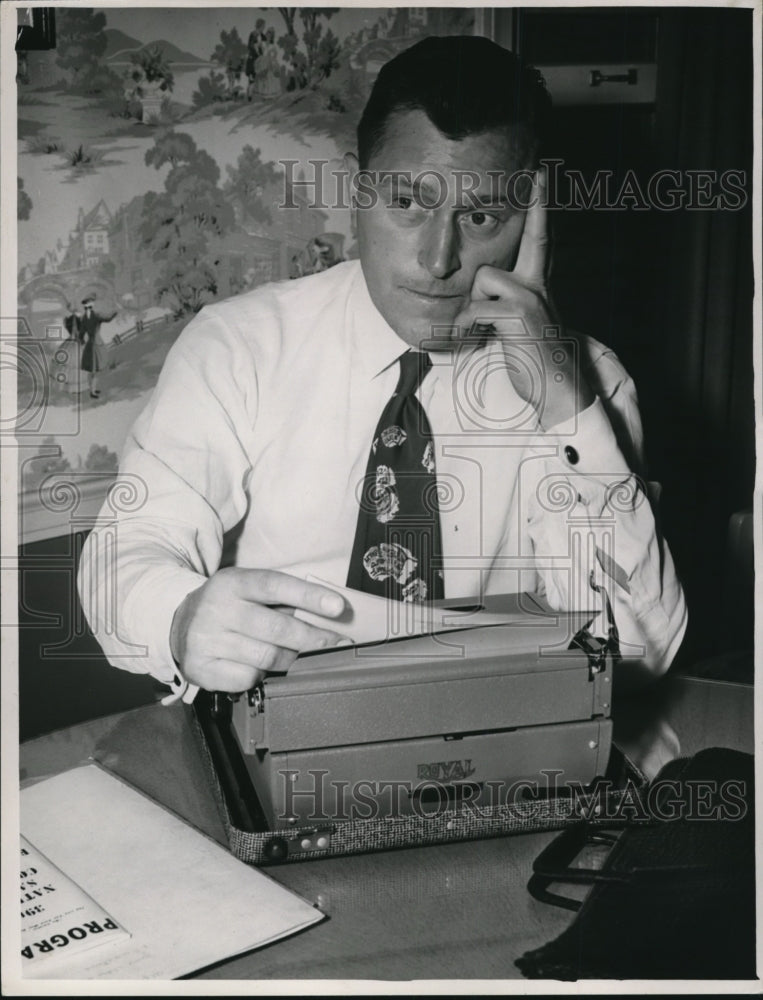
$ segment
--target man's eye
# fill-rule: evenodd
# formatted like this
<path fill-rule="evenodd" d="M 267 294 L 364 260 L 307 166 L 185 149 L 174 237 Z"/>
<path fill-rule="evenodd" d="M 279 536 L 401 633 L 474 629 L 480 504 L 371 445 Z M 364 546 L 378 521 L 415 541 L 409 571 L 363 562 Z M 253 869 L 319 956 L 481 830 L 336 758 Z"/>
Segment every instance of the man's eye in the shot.
<path fill-rule="evenodd" d="M 413 204 L 413 199 L 405 196 L 397 196 L 392 198 L 391 203 L 392 207 L 405 210 L 409 209 Z"/>
<path fill-rule="evenodd" d="M 499 220 L 496 216 L 483 212 L 471 212 L 463 218 L 464 223 L 471 228 L 480 230 L 485 232 L 494 230 L 499 224 Z"/>

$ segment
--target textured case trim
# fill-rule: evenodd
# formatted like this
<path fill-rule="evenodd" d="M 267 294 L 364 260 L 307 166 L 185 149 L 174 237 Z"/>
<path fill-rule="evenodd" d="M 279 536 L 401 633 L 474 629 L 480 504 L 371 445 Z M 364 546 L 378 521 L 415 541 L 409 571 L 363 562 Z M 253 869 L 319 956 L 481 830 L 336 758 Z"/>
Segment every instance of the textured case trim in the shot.
<path fill-rule="evenodd" d="M 313 860 L 344 855 L 533 832 L 557 830 L 581 821 L 581 801 L 563 797 L 482 808 L 479 817 L 469 810 L 457 809 L 442 811 L 433 817 L 411 816 L 363 820 L 349 820 L 325 824 L 318 829 L 314 826 L 301 826 L 288 831 L 248 832 L 236 826 L 218 774 L 212 750 L 195 711 L 190 709 L 193 727 L 208 771 L 218 809 L 225 829 L 231 852 L 242 861 L 259 866 L 295 861 Z M 320 835 L 327 838 L 327 846 L 293 850 L 289 848 L 309 839 L 314 844 Z M 616 801 L 621 793 L 612 790 L 608 801 Z"/>

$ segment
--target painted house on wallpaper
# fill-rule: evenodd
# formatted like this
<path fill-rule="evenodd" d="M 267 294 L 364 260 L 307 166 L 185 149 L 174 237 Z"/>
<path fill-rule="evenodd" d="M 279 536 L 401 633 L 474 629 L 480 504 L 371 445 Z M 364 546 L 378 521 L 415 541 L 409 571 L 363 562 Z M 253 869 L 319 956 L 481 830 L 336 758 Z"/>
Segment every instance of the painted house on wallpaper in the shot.
<path fill-rule="evenodd" d="M 79 303 L 84 292 L 94 292 L 101 297 L 114 298 L 113 266 L 111 262 L 111 244 L 110 235 L 113 225 L 113 214 L 102 198 L 89 211 L 80 206 L 75 227 L 70 232 L 66 244 L 59 237 L 54 248 L 47 249 L 35 268 L 28 265 L 22 268 L 18 275 L 20 313 L 37 327 L 53 318 L 60 320 L 68 302 Z"/>
<path fill-rule="evenodd" d="M 97 267 L 109 258 L 110 247 L 109 233 L 113 220 L 113 215 L 102 198 L 90 211 L 86 212 L 83 208 L 79 209 L 77 221 L 65 244 L 59 237 L 54 247 L 45 251 L 36 268 L 26 264 L 19 272 L 18 278 L 20 287 L 36 278 L 45 275 L 63 274 L 69 272 L 82 272 Z"/>
<path fill-rule="evenodd" d="M 96 267 L 109 257 L 110 248 L 109 233 L 113 220 L 112 214 L 102 198 L 88 213 L 80 206 L 76 227 L 70 235 L 69 243 L 63 256 L 62 264 L 59 270 L 72 270 Z"/>

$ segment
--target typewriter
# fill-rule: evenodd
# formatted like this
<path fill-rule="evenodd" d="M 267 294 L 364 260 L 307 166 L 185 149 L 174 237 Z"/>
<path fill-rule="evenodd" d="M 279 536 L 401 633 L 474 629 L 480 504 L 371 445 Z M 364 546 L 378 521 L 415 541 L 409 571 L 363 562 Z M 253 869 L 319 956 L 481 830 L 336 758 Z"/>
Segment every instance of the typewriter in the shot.
<path fill-rule="evenodd" d="M 588 631 L 592 614 L 555 612 L 538 595 L 518 594 L 484 598 L 473 617 L 463 614 L 463 626 L 445 632 L 359 644 L 300 656 L 286 674 L 269 674 L 263 683 L 236 699 L 222 695 L 202 697 L 199 709 L 228 812 L 229 829 L 284 834 L 280 850 L 320 852 L 341 827 L 382 831 L 382 846 L 398 846 L 406 840 L 386 837 L 397 822 L 412 831 L 434 830 L 425 820 L 467 810 L 489 816 L 529 796 L 553 796 L 570 787 L 585 787 L 605 771 L 611 749 L 611 647 Z M 462 601 L 442 604 L 462 613 Z"/>

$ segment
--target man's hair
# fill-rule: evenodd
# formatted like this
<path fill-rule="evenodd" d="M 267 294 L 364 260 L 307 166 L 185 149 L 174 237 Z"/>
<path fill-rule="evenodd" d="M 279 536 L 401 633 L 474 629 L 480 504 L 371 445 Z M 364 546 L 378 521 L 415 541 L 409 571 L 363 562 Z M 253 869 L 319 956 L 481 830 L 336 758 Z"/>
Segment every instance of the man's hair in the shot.
<path fill-rule="evenodd" d="M 396 112 L 422 110 L 436 128 L 448 138 L 455 140 L 490 130 L 511 128 L 521 166 L 534 166 L 545 133 L 551 102 L 542 77 L 536 69 L 524 65 L 517 56 L 486 38 L 471 36 L 427 37 L 400 53 L 382 67 L 375 82 L 357 129 L 358 153 L 361 168 L 367 168 L 371 157 L 382 145 L 388 120 Z"/>

